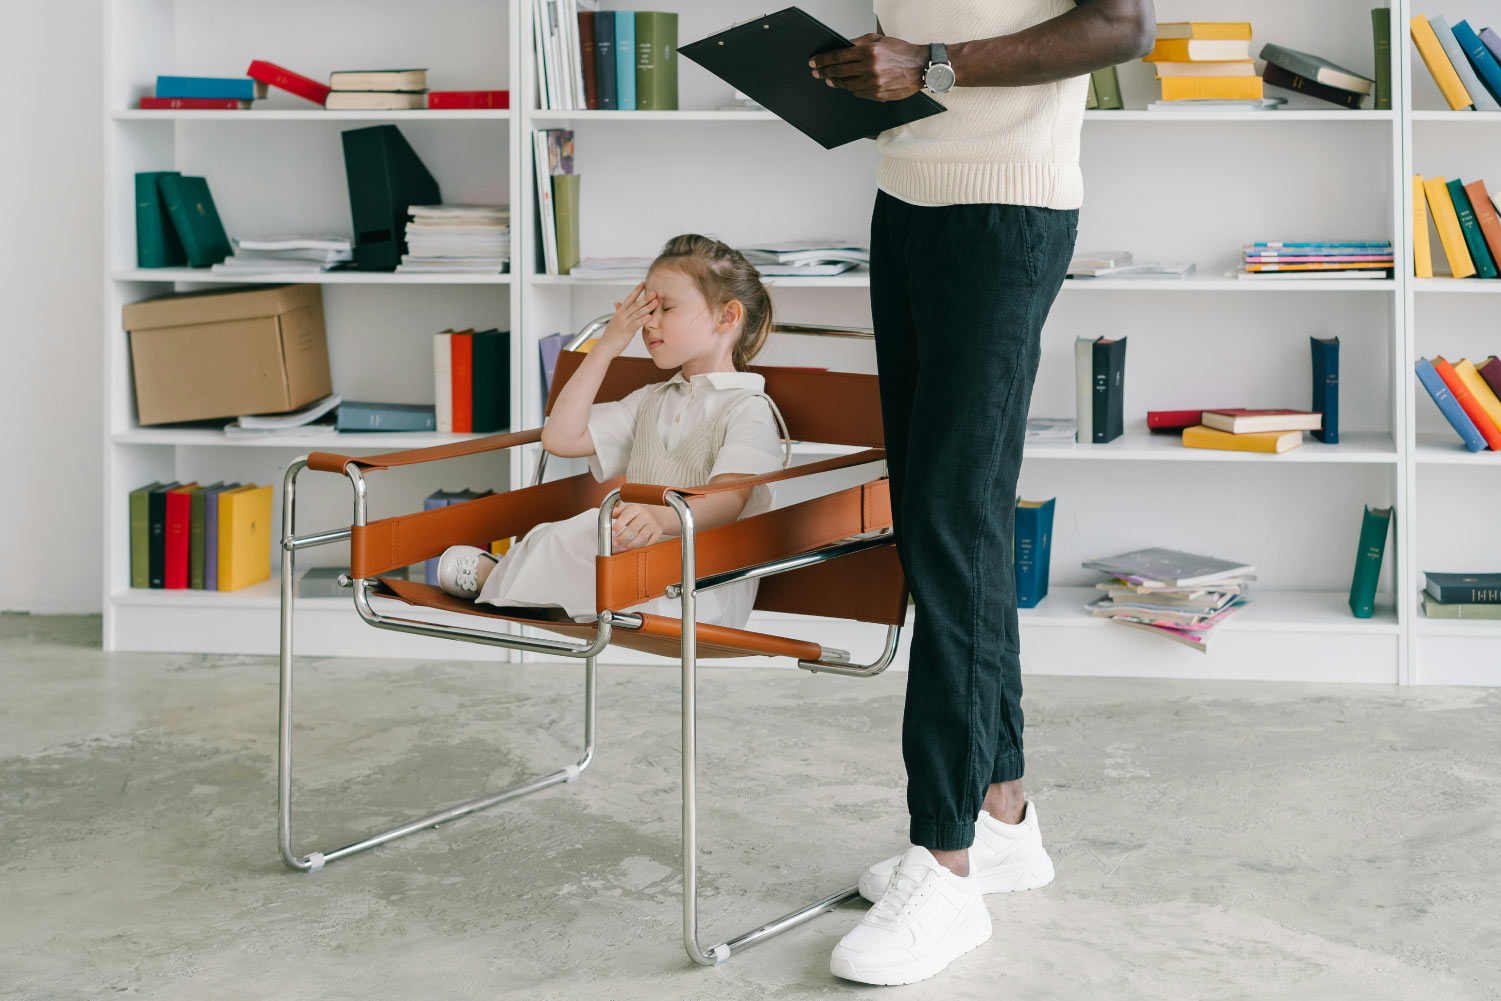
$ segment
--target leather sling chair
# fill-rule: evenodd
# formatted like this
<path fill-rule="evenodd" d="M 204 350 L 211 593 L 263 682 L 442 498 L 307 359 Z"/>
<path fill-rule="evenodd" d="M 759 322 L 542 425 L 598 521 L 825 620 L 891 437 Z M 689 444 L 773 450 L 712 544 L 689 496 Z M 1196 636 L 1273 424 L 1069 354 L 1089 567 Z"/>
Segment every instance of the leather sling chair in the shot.
<path fill-rule="evenodd" d="M 758 367 L 795 440 L 863 448 L 857 452 L 722 485 L 598 483 L 589 472 L 546 482 L 544 451 L 532 485 L 455 505 L 372 521 L 367 518 L 368 473 L 376 470 L 504 450 L 541 441 L 538 429 L 367 457 L 315 452 L 291 462 L 283 479 L 279 757 L 279 851 L 287 867 L 306 872 L 411 833 L 580 777 L 595 753 L 596 658 L 612 643 L 681 659 L 683 938 L 688 956 L 701 965 L 720 965 L 736 952 L 802 923 L 857 895 L 854 885 L 705 950 L 698 942 L 697 901 L 695 690 L 698 658 L 785 655 L 809 671 L 865 677 L 882 672 L 894 657 L 909 598 L 892 537 L 888 484 L 882 465 L 867 482 L 704 531 L 696 531 L 688 500 L 722 490 L 805 477 L 884 461 L 877 381 L 873 375 Z M 585 661 L 584 747 L 577 762 L 519 786 L 456 805 L 329 852 L 294 853 L 291 844 L 291 755 L 294 559 L 302 549 L 348 540 L 351 572 L 342 578 L 363 621 L 380 628 Z M 592 506 L 599 509 L 596 621 L 576 622 L 524 617 L 525 610 L 476 605 L 430 586 L 384 575 L 431 558 L 457 543 L 486 547 L 492 539 L 521 536 L 536 524 L 564 519 Z M 760 580 L 756 609 L 847 619 L 887 626 L 883 651 L 870 663 L 853 664 L 849 653 L 799 639 L 695 622 L 697 593 L 753 577 Z M 348 528 L 297 535 L 295 528 L 296 480 L 305 469 L 346 475 L 354 492 L 354 523 Z M 611 513 L 617 501 L 668 505 L 680 518 L 681 536 L 619 553 L 611 553 Z M 665 376 L 648 358 L 614 359 L 596 399 L 610 402 Z M 375 609 L 374 597 L 478 617 L 474 627 L 398 618 Z M 586 324 L 561 353 L 546 410 L 585 355 L 576 349 L 604 328 L 608 315 Z M 629 607 L 661 594 L 681 601 L 681 618 L 623 612 Z M 518 624 L 566 636 L 566 640 L 520 633 Z M 504 620 L 513 633 L 478 628 L 485 619 Z M 818 330 L 780 324 L 776 332 Z"/>

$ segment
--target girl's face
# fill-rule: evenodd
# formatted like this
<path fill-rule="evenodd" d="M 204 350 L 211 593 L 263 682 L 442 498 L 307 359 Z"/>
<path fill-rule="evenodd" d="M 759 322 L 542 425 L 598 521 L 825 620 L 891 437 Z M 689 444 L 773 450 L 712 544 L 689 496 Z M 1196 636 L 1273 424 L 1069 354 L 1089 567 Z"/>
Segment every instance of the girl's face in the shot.
<path fill-rule="evenodd" d="M 733 368 L 732 354 L 744 308 L 738 301 L 733 301 L 716 311 L 711 308 L 692 279 L 685 274 L 670 267 L 659 267 L 651 272 L 646 281 L 646 290 L 657 294 L 657 306 L 642 328 L 643 343 L 659 369 L 672 370 L 694 363 L 708 370 Z"/>

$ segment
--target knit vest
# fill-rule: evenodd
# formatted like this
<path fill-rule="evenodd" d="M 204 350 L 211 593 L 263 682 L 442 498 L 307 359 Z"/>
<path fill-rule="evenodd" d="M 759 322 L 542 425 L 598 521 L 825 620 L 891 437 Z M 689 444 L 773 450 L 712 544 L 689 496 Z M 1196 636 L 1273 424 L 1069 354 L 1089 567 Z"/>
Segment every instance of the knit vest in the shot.
<path fill-rule="evenodd" d="M 1074 210 L 1082 205 L 1083 185 L 1079 162 L 1080 135 L 1089 79 L 1087 75 L 1026 87 L 954 87 L 946 94 L 931 95 L 948 109 L 936 115 L 881 133 L 876 143 L 881 156 L 877 177 L 878 187 L 894 196 L 919 205 L 1002 203 Z M 875 10 L 884 33 L 916 44 L 953 43 L 1012 34 L 1074 9 L 1075 0 L 875 0 Z"/>
<path fill-rule="evenodd" d="M 719 451 L 724 442 L 728 418 L 734 409 L 750 397 L 760 397 L 770 404 L 779 423 L 785 428 L 780 413 L 767 394 L 747 390 L 736 400 L 724 407 L 712 418 L 685 433 L 674 447 L 669 449 L 664 445 L 658 428 L 661 405 L 670 383 L 659 383 L 650 389 L 638 410 L 626 472 L 628 483 L 693 486 L 707 484 Z"/>

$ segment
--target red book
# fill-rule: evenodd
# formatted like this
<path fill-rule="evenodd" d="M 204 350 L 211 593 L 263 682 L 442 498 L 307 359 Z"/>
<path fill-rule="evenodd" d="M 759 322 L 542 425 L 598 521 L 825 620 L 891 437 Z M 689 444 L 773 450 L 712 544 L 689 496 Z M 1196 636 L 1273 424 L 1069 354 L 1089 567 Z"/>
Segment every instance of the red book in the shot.
<path fill-rule="evenodd" d="M 164 589 L 187 589 L 189 580 L 190 529 L 191 525 L 191 493 L 199 485 L 195 482 L 169 490 L 166 497 L 164 551 Z"/>
<path fill-rule="evenodd" d="M 1473 423 L 1491 450 L 1501 450 L 1501 433 L 1450 364 L 1440 356 L 1432 359 L 1432 364 L 1456 400 Z"/>
<path fill-rule="evenodd" d="M 489 91 L 429 91 L 427 95 L 427 107 L 431 110 L 481 109 L 509 109 L 509 90 L 491 90 Z"/>
<path fill-rule="evenodd" d="M 1175 411 L 1149 411 L 1147 417 L 1149 430 L 1179 430 L 1201 424 L 1201 410 L 1177 410 Z"/>
<path fill-rule="evenodd" d="M 254 60 L 249 67 L 245 75 L 270 86 L 274 86 L 322 106 L 331 89 L 329 86 L 263 60 Z"/>
<path fill-rule="evenodd" d="M 598 110 L 598 89 L 597 85 L 594 16 L 593 11 L 579 10 L 578 15 L 580 45 L 582 61 L 582 70 L 587 110 Z"/>
<path fill-rule="evenodd" d="M 147 110 L 249 110 L 252 102 L 248 100 L 213 98 L 172 98 L 142 97 L 139 101 L 139 108 Z"/>
<path fill-rule="evenodd" d="M 472 359 L 473 335 L 456 333 L 451 336 L 451 352 L 453 427 L 454 433 L 473 433 L 473 388 L 472 384 L 473 366 Z"/>

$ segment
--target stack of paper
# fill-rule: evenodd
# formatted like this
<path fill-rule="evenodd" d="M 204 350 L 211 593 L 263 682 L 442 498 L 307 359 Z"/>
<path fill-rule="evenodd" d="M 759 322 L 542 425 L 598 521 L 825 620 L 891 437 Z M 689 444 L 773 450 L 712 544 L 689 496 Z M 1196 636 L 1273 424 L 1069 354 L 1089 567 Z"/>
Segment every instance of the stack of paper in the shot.
<path fill-rule="evenodd" d="M 332 422 L 332 412 L 341 402 L 340 394 L 330 394 L 297 411 L 272 415 L 244 415 L 225 427 L 225 434 L 234 437 L 284 434 L 335 433 L 335 428 Z"/>
<path fill-rule="evenodd" d="M 329 270 L 344 262 L 352 260 L 352 241 L 346 237 L 322 235 L 318 236 L 286 236 L 249 240 L 234 240 L 234 255 L 211 267 L 212 273 L 235 275 L 285 273 L 316 273 Z"/>
<path fill-rule="evenodd" d="M 646 257 L 614 257 L 612 258 L 586 258 L 573 266 L 569 273 L 571 278 L 592 279 L 629 279 L 633 281 L 643 280 L 654 258 Z"/>
<path fill-rule="evenodd" d="M 413 205 L 407 209 L 412 218 L 406 225 L 405 235 L 407 250 L 395 272 L 402 273 L 463 272 L 468 273 L 500 273 L 508 271 L 510 254 L 509 207 L 502 205 Z"/>
<path fill-rule="evenodd" d="M 1253 579 L 1254 566 L 1172 550 L 1153 548 L 1085 562 L 1082 566 L 1112 575 L 1113 580 L 1096 585 L 1106 595 L 1086 606 L 1093 616 L 1106 617 L 1128 627 L 1156 633 L 1206 653 L 1218 626 L 1247 603 L 1248 582 Z"/>
<path fill-rule="evenodd" d="M 835 275 L 859 266 L 869 264 L 869 251 L 866 245 L 838 241 L 806 240 L 794 240 L 738 248 L 748 261 L 766 277 Z"/>

